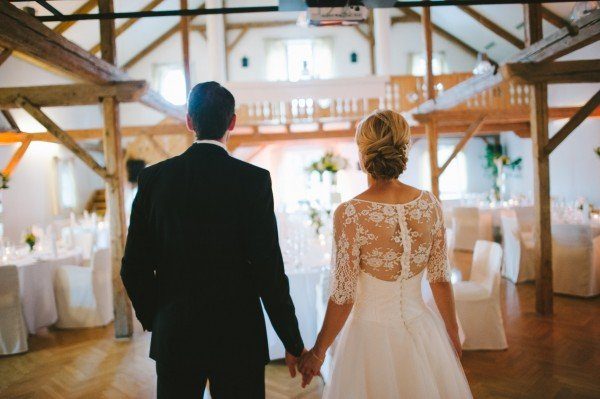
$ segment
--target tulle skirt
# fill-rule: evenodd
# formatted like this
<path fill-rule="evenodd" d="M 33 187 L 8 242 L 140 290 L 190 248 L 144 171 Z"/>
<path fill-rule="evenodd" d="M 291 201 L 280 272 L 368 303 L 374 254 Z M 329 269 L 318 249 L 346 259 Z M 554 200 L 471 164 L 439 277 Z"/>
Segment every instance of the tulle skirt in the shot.
<path fill-rule="evenodd" d="M 428 399 L 442 398 L 447 399 L 472 398 L 469 386 L 459 360 L 452 346 L 441 319 L 431 311 L 426 311 L 414 319 L 407 322 L 383 324 L 350 316 L 336 343 L 332 361 L 331 378 L 325 388 L 323 399 L 393 399 L 402 398 L 417 399 L 421 398 Z"/>

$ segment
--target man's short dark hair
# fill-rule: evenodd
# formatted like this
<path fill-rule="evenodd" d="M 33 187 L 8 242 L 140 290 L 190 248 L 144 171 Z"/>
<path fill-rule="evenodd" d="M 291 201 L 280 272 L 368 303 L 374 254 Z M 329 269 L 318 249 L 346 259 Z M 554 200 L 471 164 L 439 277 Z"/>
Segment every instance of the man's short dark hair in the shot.
<path fill-rule="evenodd" d="M 219 140 L 224 136 L 235 112 L 235 100 L 232 93 L 218 83 L 213 81 L 198 84 L 191 90 L 188 100 L 188 113 L 191 117 L 193 128 L 198 139 L 206 139 Z"/>

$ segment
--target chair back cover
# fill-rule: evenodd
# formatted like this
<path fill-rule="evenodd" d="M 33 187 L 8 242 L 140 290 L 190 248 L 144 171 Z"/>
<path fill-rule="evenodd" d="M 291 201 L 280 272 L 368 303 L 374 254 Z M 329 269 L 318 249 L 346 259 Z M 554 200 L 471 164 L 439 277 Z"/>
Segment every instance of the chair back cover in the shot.
<path fill-rule="evenodd" d="M 74 233 L 73 239 L 76 247 L 80 248 L 82 251 L 82 255 L 84 260 L 90 260 L 92 257 L 95 241 L 95 236 L 93 232 L 87 231 L 81 231 Z"/>
<path fill-rule="evenodd" d="M 479 236 L 480 227 L 479 226 L 479 209 L 476 207 L 457 207 L 453 208 L 452 227 L 455 236 L 454 243 L 456 249 L 472 251 L 475 243 Z"/>
<path fill-rule="evenodd" d="M 7 355 L 25 352 L 28 350 L 27 336 L 28 336 L 20 300 L 18 268 L 12 264 L 5 266 L 0 266 L 0 355 Z"/>
<path fill-rule="evenodd" d="M 99 317 L 103 325 L 113 318 L 113 291 L 111 267 L 110 250 L 106 248 L 95 250 L 91 263 L 93 287 L 95 297 L 98 308 Z"/>
<path fill-rule="evenodd" d="M 470 280 L 476 282 L 485 288 L 491 296 L 494 293 L 499 290 L 499 278 L 502 259 L 502 247 L 497 243 L 482 240 L 478 240 L 475 245 L 473 256 L 473 260 Z"/>
<path fill-rule="evenodd" d="M 20 306 L 19 289 L 19 279 L 17 267 L 13 265 L 8 265 L 6 266 L 0 266 L 0 309 L 16 306 Z"/>

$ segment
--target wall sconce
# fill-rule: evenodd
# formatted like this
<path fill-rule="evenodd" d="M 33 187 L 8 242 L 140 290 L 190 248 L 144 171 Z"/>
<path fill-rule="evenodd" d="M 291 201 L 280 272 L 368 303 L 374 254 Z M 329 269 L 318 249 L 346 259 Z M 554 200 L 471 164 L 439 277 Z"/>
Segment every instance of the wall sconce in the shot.
<path fill-rule="evenodd" d="M 358 56 L 356 52 L 352 52 L 350 55 L 350 62 L 353 63 L 357 63 L 358 59 Z"/>
<path fill-rule="evenodd" d="M 247 56 L 243 56 L 241 60 L 241 64 L 242 68 L 247 68 L 249 65 L 249 60 Z"/>

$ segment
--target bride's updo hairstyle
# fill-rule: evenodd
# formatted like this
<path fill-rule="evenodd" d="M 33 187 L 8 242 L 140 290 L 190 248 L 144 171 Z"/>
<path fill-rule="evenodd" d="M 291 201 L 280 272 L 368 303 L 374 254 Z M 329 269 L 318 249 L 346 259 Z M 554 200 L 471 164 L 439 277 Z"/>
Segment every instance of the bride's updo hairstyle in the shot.
<path fill-rule="evenodd" d="M 378 110 L 366 117 L 357 125 L 356 140 L 365 171 L 374 178 L 380 180 L 387 180 L 396 179 L 406 170 L 410 140 L 410 128 L 403 116 L 393 110 Z"/>

